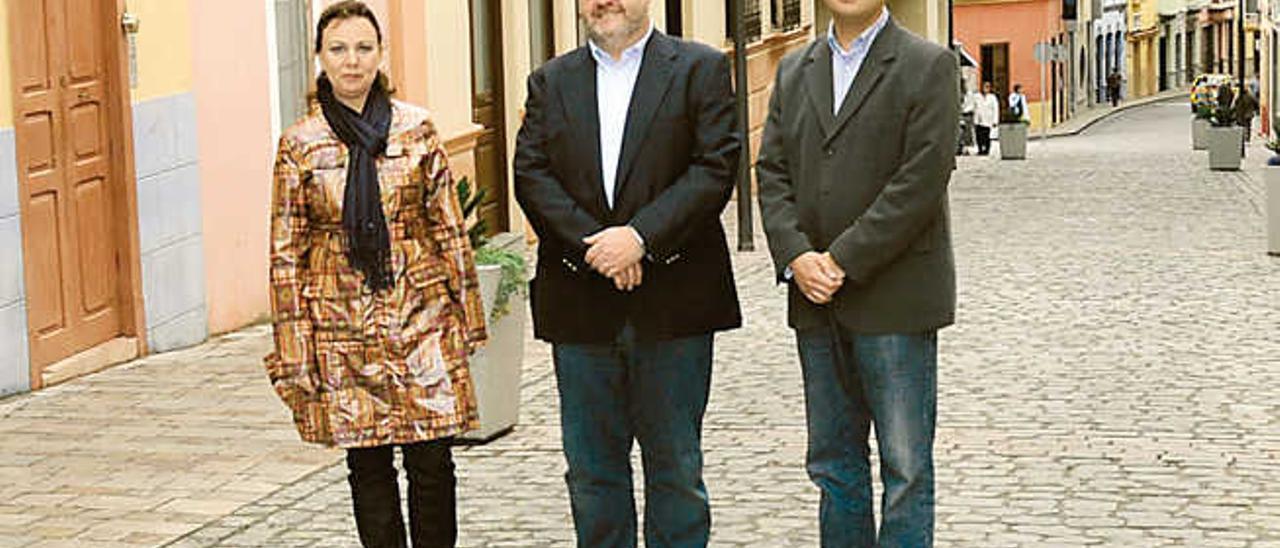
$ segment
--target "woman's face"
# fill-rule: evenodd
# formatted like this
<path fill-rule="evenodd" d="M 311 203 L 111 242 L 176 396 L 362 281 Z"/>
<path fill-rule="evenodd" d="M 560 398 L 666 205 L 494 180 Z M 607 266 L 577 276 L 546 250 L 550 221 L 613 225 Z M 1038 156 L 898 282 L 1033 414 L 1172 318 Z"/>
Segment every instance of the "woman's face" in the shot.
<path fill-rule="evenodd" d="M 324 30 L 318 59 L 332 86 L 335 94 L 340 100 L 362 103 L 377 77 L 382 58 L 382 50 L 375 27 L 370 21 L 362 17 L 352 17 L 333 21 Z"/>

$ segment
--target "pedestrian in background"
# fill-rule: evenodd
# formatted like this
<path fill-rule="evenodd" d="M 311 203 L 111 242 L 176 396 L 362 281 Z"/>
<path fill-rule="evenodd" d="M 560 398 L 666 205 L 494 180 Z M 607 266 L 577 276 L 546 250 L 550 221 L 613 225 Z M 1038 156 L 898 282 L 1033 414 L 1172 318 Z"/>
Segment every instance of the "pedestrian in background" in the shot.
<path fill-rule="evenodd" d="M 709 496 L 703 480 L 702 422 L 709 396 L 714 332 L 740 327 L 741 317 L 721 215 L 733 190 L 741 148 L 729 58 L 717 49 L 664 35 L 650 21 L 650 0 L 579 0 L 579 12 L 588 34 L 588 44 L 543 65 L 529 76 L 525 118 L 518 134 L 514 164 L 516 197 L 538 237 L 537 272 L 531 287 L 535 336 L 551 343 L 559 392 L 563 448 L 568 467 L 566 476 L 578 546 L 586 548 L 635 547 L 637 524 L 632 483 L 631 450 L 638 441 L 644 468 L 644 540 L 649 547 L 706 547 L 711 523 Z"/>
<path fill-rule="evenodd" d="M 788 283 L 788 323 L 795 331 L 803 374 L 808 432 L 807 472 L 821 493 L 819 516 L 822 547 L 932 547 L 935 517 L 933 446 L 936 414 L 937 330 L 953 322 L 955 297 L 954 270 L 949 228 L 947 188 L 955 162 L 955 121 L 959 113 L 956 55 L 896 25 L 881 0 L 824 0 L 834 19 L 824 36 L 784 58 L 778 69 L 757 165 L 762 219 L 779 281 Z M 869 434 L 874 424 L 884 490 L 879 533 L 873 511 Z"/>
<path fill-rule="evenodd" d="M 1027 98 L 1023 93 L 1021 84 L 1015 84 L 1013 90 L 1008 99 L 1008 107 L 1015 118 L 1020 121 L 1029 121 L 1029 108 Z"/>
<path fill-rule="evenodd" d="M 985 156 L 990 153 L 992 130 L 1000 123 L 1000 100 L 992 90 L 992 82 L 983 82 L 983 91 L 978 100 L 975 110 L 975 126 L 978 150 L 978 155 Z"/>
<path fill-rule="evenodd" d="M 470 352 L 487 338 L 473 259 L 444 147 L 426 110 L 390 99 L 391 85 L 379 68 L 384 51 L 380 27 L 372 11 L 360 1 L 334 3 L 321 14 L 316 30 L 315 53 L 321 69 L 312 111 L 283 132 L 275 165 L 271 217 L 270 278 L 275 347 L 265 362 L 273 387 L 291 410 L 300 435 L 306 441 L 345 449 L 356 525 L 363 546 L 399 548 L 407 546 L 393 448 L 400 446 L 408 478 L 409 533 L 414 547 L 452 547 L 456 539 L 455 478 L 449 439 L 477 426 L 477 414 L 467 359 Z"/>
<path fill-rule="evenodd" d="M 1121 95 L 1122 77 L 1118 69 L 1113 68 L 1106 78 L 1106 82 L 1108 97 L 1113 108 L 1118 106 L 1121 99 Z"/>
<path fill-rule="evenodd" d="M 1246 86 L 1240 92 L 1234 103 L 1234 116 L 1236 124 L 1242 128 L 1243 135 L 1242 142 L 1242 157 L 1246 155 L 1247 145 L 1251 138 L 1251 127 L 1253 118 L 1256 116 L 1259 106 L 1256 98 Z"/>

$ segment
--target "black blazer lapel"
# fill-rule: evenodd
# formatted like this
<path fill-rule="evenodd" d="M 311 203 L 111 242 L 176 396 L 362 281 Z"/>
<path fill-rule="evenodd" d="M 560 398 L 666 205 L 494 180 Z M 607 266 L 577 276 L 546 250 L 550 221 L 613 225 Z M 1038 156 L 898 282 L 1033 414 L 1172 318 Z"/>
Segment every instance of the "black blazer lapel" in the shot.
<path fill-rule="evenodd" d="M 834 138 L 861 108 L 870 94 L 876 87 L 896 57 L 898 30 L 895 23 L 890 19 L 872 45 L 836 117 L 833 127 L 833 131 L 826 136 L 827 143 Z"/>
<path fill-rule="evenodd" d="M 655 29 L 647 45 L 629 107 L 614 192 L 614 202 L 616 206 L 647 135 L 655 114 L 665 98 L 670 86 L 674 63 L 678 53 L 670 38 Z"/>
<path fill-rule="evenodd" d="M 833 77 L 831 61 L 832 53 L 829 46 L 824 39 L 820 38 L 811 46 L 805 62 L 805 86 L 810 104 L 816 112 L 822 136 L 826 139 L 833 135 L 834 117 Z"/>
<path fill-rule="evenodd" d="M 586 155 L 586 164 L 578 167 L 587 171 L 585 179 L 590 186 L 593 197 L 594 215 L 598 218 L 604 218 L 608 208 L 603 188 L 602 165 L 600 146 L 600 126 L 598 106 L 596 65 L 588 47 L 582 47 L 575 53 L 577 57 L 569 74 L 569 81 L 561 87 L 565 111 L 570 117 L 569 122 L 575 136 L 574 142 L 582 143 L 582 148 Z"/>

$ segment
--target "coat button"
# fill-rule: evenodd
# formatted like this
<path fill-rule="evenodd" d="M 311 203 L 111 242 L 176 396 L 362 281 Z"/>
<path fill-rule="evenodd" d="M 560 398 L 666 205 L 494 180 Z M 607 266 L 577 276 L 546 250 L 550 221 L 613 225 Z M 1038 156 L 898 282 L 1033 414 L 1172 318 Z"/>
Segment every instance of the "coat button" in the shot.
<path fill-rule="evenodd" d="M 826 148 L 824 151 L 827 157 L 831 157 L 834 156 L 834 150 L 831 148 Z"/>

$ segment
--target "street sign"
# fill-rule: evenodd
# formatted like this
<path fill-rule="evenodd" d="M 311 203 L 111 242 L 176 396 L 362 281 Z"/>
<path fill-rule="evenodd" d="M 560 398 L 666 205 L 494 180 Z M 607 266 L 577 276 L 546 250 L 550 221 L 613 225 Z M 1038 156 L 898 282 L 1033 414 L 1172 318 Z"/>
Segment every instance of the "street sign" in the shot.
<path fill-rule="evenodd" d="M 1060 62 L 1065 62 L 1069 60 L 1069 55 L 1066 46 L 1061 44 L 1054 44 L 1045 42 L 1035 43 L 1033 54 L 1037 63 Z"/>

